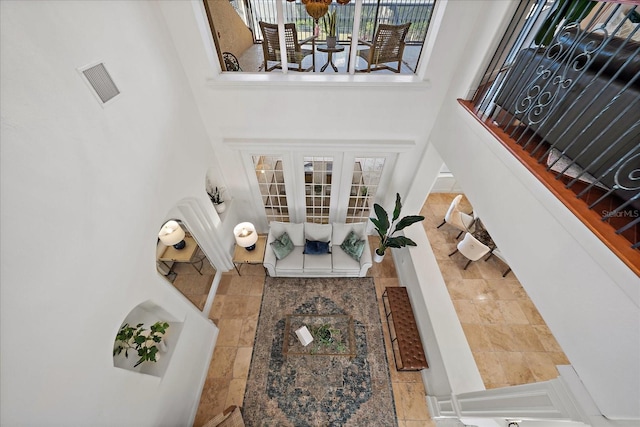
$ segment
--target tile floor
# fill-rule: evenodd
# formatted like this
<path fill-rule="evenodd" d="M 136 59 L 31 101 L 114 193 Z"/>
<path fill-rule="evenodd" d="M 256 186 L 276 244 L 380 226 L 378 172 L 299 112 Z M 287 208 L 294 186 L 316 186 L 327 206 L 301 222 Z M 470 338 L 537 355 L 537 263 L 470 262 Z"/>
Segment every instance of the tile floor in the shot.
<path fill-rule="evenodd" d="M 506 267 L 497 259 L 472 263 L 467 270 L 463 270 L 465 259 L 460 255 L 452 257 L 447 255 L 455 249 L 457 232 L 447 225 L 436 229 L 455 194 L 433 194 L 428 199 L 421 212 L 425 217 L 423 224 L 432 246 L 450 294 L 486 387 L 491 388 L 548 380 L 557 376 L 556 365 L 569 363 L 564 354 L 513 273 L 501 278 Z M 220 333 L 207 376 L 194 425 L 198 427 L 230 405 L 242 406 L 242 402 L 251 358 L 253 342 L 257 324 L 265 273 L 261 266 L 243 265 L 240 276 L 233 270 L 223 275 L 209 317 L 220 327 Z M 399 427 L 435 426 L 429 415 L 425 399 L 425 391 L 420 374 L 396 371 L 390 349 L 381 296 L 385 287 L 399 285 L 392 258 L 387 256 L 382 264 L 374 264 L 369 273 L 375 281 L 386 344 Z M 177 266 L 178 275 L 174 283 L 196 306 L 203 307 L 208 290 L 207 279 L 199 276 L 191 266 Z M 209 266 L 203 270 L 204 276 L 213 274 Z M 371 247 L 375 247 L 377 237 L 370 237 Z"/>

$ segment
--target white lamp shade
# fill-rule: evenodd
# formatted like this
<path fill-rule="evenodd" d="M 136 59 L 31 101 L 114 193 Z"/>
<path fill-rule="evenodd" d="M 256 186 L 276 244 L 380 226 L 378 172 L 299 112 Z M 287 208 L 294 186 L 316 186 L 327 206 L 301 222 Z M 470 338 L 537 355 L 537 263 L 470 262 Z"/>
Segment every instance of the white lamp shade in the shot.
<path fill-rule="evenodd" d="M 185 235 L 184 231 L 176 221 L 171 220 L 164 224 L 160 231 L 158 235 L 163 244 L 167 246 L 171 246 L 176 244 L 180 242 L 184 239 Z"/>
<path fill-rule="evenodd" d="M 249 247 L 255 244 L 258 240 L 258 235 L 255 228 L 253 224 L 249 222 L 244 222 L 235 226 L 233 230 L 236 242 L 240 247 Z"/>

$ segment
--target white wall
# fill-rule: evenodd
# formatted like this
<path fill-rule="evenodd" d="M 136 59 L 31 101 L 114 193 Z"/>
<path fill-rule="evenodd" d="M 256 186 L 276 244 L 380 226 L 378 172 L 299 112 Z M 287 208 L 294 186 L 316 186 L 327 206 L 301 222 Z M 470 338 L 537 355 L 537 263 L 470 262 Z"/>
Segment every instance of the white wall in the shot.
<path fill-rule="evenodd" d="M 88 1 L 1 1 L 1 147 L 1 336 L 2 344 L 0 424 L 10 426 L 76 425 L 167 426 L 191 425 L 217 329 L 155 271 L 155 248 L 158 228 L 177 201 L 190 197 L 212 209 L 203 188 L 205 171 L 215 158 L 156 2 L 136 1 L 112 2 Z M 116 332 L 129 311 L 138 304 L 149 299 L 185 324 L 163 379 L 114 368 L 111 353 Z M 122 93 L 114 103 L 102 109 L 75 68 L 103 60 Z"/>

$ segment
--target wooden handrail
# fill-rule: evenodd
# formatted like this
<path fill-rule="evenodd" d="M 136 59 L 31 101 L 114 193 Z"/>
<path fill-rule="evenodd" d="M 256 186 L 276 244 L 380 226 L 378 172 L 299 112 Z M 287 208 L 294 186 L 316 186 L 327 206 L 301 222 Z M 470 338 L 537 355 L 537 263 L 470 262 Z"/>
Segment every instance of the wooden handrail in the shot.
<path fill-rule="evenodd" d="M 485 120 L 476 113 L 473 103 L 466 100 L 458 99 L 459 103 L 471 114 L 508 150 L 537 178 L 579 219 L 637 275 L 640 276 L 640 251 L 632 248 L 629 241 L 622 236 L 616 233 L 614 228 L 600 217 L 597 213 L 590 209 L 584 201 L 577 198 L 575 193 L 570 189 L 566 188 L 562 182 L 556 179 L 556 174 L 546 170 L 546 165 L 540 163 L 532 157 L 504 131 L 489 120 Z"/>

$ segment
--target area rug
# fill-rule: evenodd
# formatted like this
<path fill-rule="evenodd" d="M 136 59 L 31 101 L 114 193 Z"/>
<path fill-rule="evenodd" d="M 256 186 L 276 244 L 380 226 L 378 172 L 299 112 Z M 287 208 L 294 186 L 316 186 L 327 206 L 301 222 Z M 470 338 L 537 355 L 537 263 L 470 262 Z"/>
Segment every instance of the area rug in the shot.
<path fill-rule="evenodd" d="M 354 426 L 397 426 L 394 401 L 373 279 L 369 278 L 267 278 L 266 279 L 250 369 L 243 404 L 243 415 L 247 426 Z M 298 340 L 292 327 L 285 338 L 285 323 L 295 315 L 351 316 L 355 351 L 349 355 L 329 355 L 319 352 L 283 354 L 283 345 Z"/>

